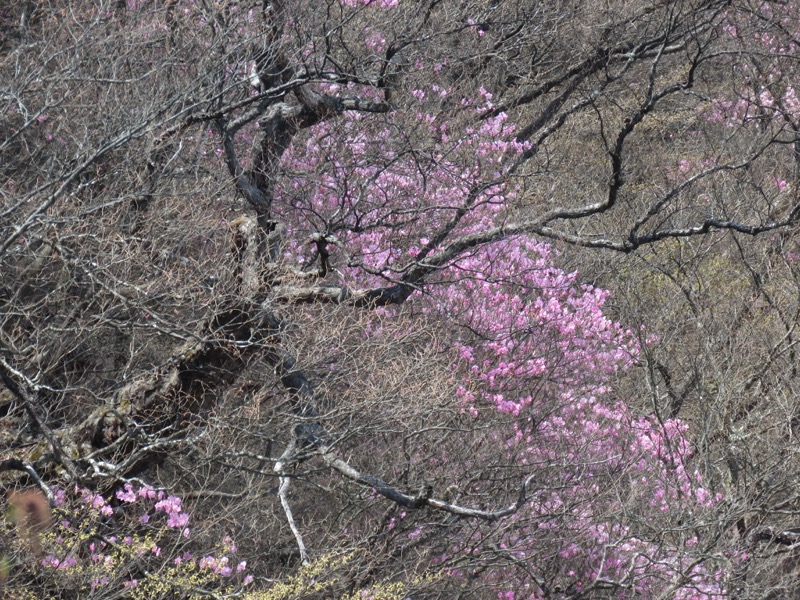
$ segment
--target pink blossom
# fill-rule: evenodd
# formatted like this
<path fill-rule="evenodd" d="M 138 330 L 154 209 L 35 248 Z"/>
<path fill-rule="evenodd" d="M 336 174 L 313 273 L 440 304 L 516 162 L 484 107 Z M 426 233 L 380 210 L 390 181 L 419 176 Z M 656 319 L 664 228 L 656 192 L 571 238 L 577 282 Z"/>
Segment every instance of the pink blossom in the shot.
<path fill-rule="evenodd" d="M 131 483 L 126 483 L 123 490 L 117 490 L 116 497 L 120 500 L 130 503 L 136 502 L 137 498 L 137 494 L 133 491 L 133 487 Z"/>

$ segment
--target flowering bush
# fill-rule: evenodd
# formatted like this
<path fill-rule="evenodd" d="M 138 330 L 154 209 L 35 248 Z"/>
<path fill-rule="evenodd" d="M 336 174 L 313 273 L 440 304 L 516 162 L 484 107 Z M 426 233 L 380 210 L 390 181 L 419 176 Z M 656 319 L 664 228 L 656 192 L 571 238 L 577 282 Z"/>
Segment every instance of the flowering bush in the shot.
<path fill-rule="evenodd" d="M 27 573 L 36 581 L 43 581 L 45 589 L 69 591 L 85 597 L 104 596 L 124 592 L 125 597 L 149 599 L 162 597 L 179 598 L 199 597 L 199 590 L 233 590 L 250 583 L 253 577 L 248 574 L 246 561 L 236 559 L 237 547 L 228 536 L 215 548 L 205 552 L 195 547 L 191 535 L 190 518 L 180 498 L 160 490 L 128 483 L 110 497 L 79 487 L 68 490 L 54 488 L 54 523 L 41 537 L 41 546 L 26 566 Z M 14 587 L 21 590 L 26 587 L 20 574 L 15 576 Z"/>
<path fill-rule="evenodd" d="M 507 418 L 493 423 L 491 439 L 503 450 L 506 463 L 535 474 L 536 497 L 511 518 L 505 535 L 489 534 L 507 555 L 547 575 L 561 587 L 580 593 L 612 581 L 631 589 L 629 597 L 658 595 L 677 578 L 684 580 L 687 597 L 714 598 L 723 593 L 719 574 L 693 558 L 695 544 L 682 534 L 664 543 L 657 524 L 677 520 L 685 513 L 711 512 L 721 497 L 710 492 L 692 465 L 686 422 L 640 414 L 614 394 L 613 379 L 638 362 L 639 338 L 603 313 L 609 292 L 581 283 L 578 276 L 554 266 L 558 255 L 549 244 L 522 234 L 479 246 L 440 266 L 428 277 L 425 292 L 412 294 L 410 303 L 442 326 L 440 343 L 458 356 L 453 368 L 461 375 L 454 399 L 462 413 L 489 424 L 495 410 Z M 400 279 L 413 263 L 423 264 L 447 245 L 425 235 L 428 231 L 450 226 L 453 235 L 470 236 L 501 224 L 519 196 L 514 180 L 488 186 L 507 160 L 525 152 L 530 145 L 514 141 L 514 127 L 503 112 L 490 116 L 493 96 L 482 88 L 479 100 L 461 100 L 459 109 L 481 125 L 464 127 L 424 111 L 429 91 L 437 103 L 448 94 L 440 89 L 414 90 L 410 111 L 418 110 L 413 136 L 428 140 L 432 153 L 422 156 L 397 152 L 410 132 L 387 120 L 367 123 L 359 116 L 347 116 L 334 132 L 329 122 L 313 128 L 304 140 L 291 146 L 284 156 L 286 170 L 292 174 L 280 187 L 279 210 L 290 231 L 287 259 L 302 265 L 314 259 L 300 242 L 317 230 L 337 235 L 339 254 L 334 276 L 341 283 L 353 286 L 374 286 Z M 523 570 L 497 569 L 481 576 L 503 596 L 547 597 L 545 590 Z M 438 562 L 446 564 L 470 553 L 480 554 L 480 536 L 474 534 L 466 547 L 459 539 Z M 642 516 L 620 524 L 613 515 L 635 511 Z M 419 539 L 426 528 L 422 524 L 403 534 L 410 540 Z M 404 514 L 386 522 L 392 532 Z M 473 489 L 490 495 L 490 485 Z M 451 576 L 466 575 L 459 569 L 450 569 Z"/>

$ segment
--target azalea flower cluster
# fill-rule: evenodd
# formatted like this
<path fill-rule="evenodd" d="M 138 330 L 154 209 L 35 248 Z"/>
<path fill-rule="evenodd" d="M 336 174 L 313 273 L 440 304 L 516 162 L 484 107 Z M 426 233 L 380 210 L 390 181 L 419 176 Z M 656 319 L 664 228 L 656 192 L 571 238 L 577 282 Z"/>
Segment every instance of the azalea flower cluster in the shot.
<path fill-rule="evenodd" d="M 143 485 L 126 484 L 110 497 L 77 486 L 70 491 L 58 488 L 54 489 L 54 502 L 59 519 L 56 525 L 43 539 L 44 556 L 40 562 L 58 588 L 72 588 L 84 592 L 100 587 L 133 590 L 143 598 L 156 591 L 189 589 L 200 584 L 225 589 L 249 584 L 254 579 L 247 571 L 247 561 L 236 561 L 237 546 L 228 535 L 213 552 L 200 552 L 191 539 L 190 518 L 180 497 Z"/>

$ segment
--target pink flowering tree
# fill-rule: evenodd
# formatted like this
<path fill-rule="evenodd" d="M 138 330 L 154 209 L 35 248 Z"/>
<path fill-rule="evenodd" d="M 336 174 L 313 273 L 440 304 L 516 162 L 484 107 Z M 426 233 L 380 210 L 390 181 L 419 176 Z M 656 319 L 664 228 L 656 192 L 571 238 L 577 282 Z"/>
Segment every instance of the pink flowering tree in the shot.
<path fill-rule="evenodd" d="M 554 266 L 554 249 L 526 234 L 504 236 L 489 245 L 470 241 L 505 220 L 520 188 L 498 176 L 504 165 L 531 147 L 514 139 L 515 128 L 503 113 L 482 119 L 492 108 L 491 94 L 460 102 L 463 111 L 475 113 L 477 126 L 460 131 L 424 111 L 425 92 L 418 89 L 415 137 L 430 136 L 433 154 L 411 160 L 393 152 L 392 137 L 409 135 L 393 126 L 392 118 L 371 125 L 346 116 L 337 136 L 327 122 L 313 128 L 302 144 L 292 144 L 283 156 L 289 177 L 278 189 L 276 204 L 288 231 L 285 259 L 303 269 L 322 259 L 338 285 L 362 289 L 400 280 L 417 268 L 426 287 L 401 298 L 449 332 L 440 339 L 442 350 L 451 352 L 460 379 L 451 400 L 468 422 L 497 421 L 490 436 L 510 470 L 528 474 L 520 477 L 522 499 L 508 511 L 507 535 L 486 534 L 507 560 L 525 562 L 525 569 L 510 567 L 480 575 L 499 594 L 546 596 L 556 588 L 578 594 L 597 589 L 627 589 L 632 596 L 660 593 L 678 578 L 684 587 L 709 598 L 723 593 L 717 565 L 706 567 L 703 548 L 695 554 L 696 537 L 681 534 L 666 547 L 659 538 L 659 527 L 686 512 L 709 512 L 720 499 L 706 489 L 692 464 L 685 423 L 639 415 L 613 394 L 613 378 L 638 361 L 639 338 L 602 313 L 609 293 L 580 283 L 578 277 Z M 280 295 L 295 301 L 346 301 L 341 288 L 322 286 L 307 288 L 289 284 L 278 288 Z M 474 532 L 469 540 L 459 540 L 440 561 L 445 565 L 488 551 Z M 653 515 L 635 525 L 617 522 L 610 515 L 635 510 Z M 326 239 L 335 249 L 321 259 L 319 245 L 298 245 L 297 240 Z M 462 240 L 467 249 L 436 264 L 454 238 Z M 483 482 L 469 492 L 492 494 L 492 486 Z M 500 514 L 477 510 L 474 516 L 492 521 Z M 440 508 L 460 514 L 463 508 L 439 503 Z M 413 539 L 425 533 L 424 525 L 407 533 Z"/>

